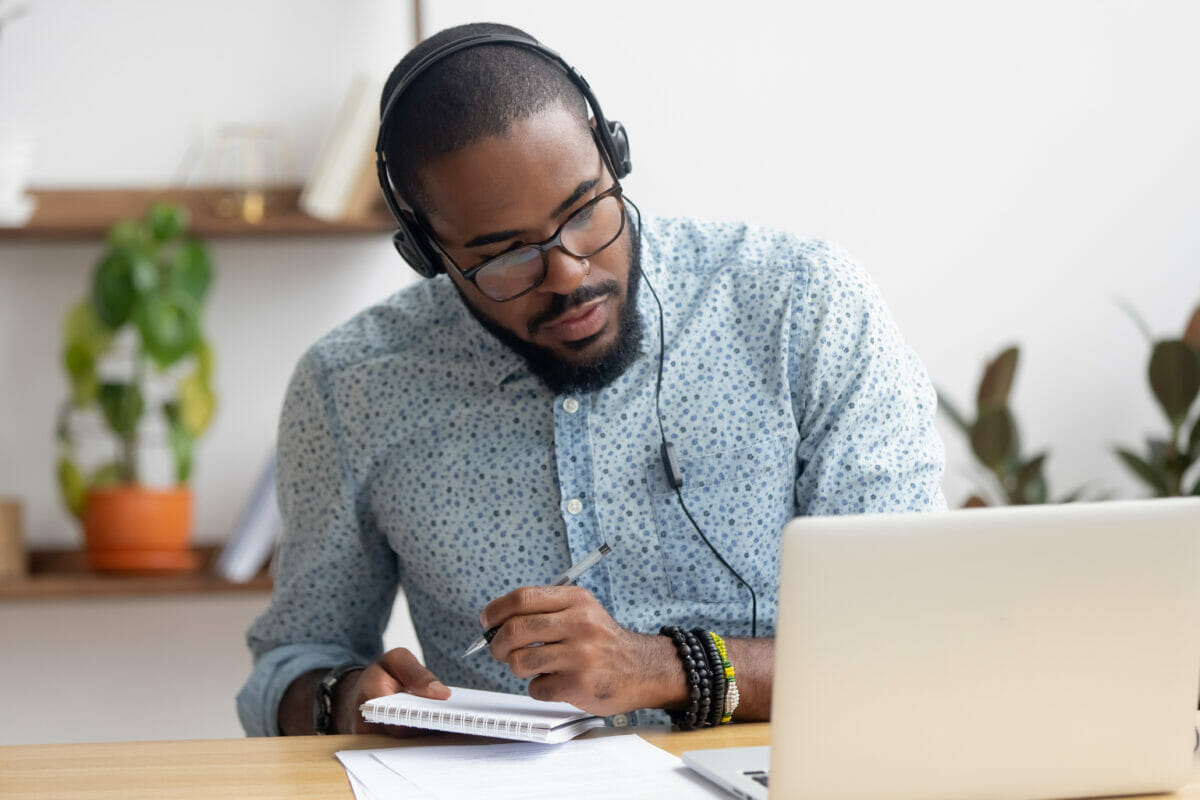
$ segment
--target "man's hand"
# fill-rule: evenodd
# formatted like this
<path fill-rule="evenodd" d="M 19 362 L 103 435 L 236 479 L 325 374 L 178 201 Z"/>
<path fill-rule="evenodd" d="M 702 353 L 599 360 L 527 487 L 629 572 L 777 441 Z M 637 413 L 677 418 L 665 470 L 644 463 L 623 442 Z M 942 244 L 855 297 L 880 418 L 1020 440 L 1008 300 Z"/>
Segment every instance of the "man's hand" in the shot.
<path fill-rule="evenodd" d="M 447 699 L 451 692 L 405 648 L 398 648 L 385 653 L 377 662 L 360 671 L 349 673 L 336 685 L 333 700 L 334 732 L 339 733 L 379 733 L 396 737 L 412 736 L 424 731 L 398 726 L 366 723 L 359 710 L 361 703 L 386 695 L 404 692 L 435 699 Z M 317 685 L 327 673 L 328 669 L 317 669 L 302 674 L 289 685 L 282 698 L 277 711 L 278 726 L 284 735 L 310 735 L 314 733 L 313 706 Z"/>
<path fill-rule="evenodd" d="M 618 625 L 588 590 L 577 586 L 519 588 L 490 603 L 479 616 L 484 629 L 501 626 L 488 647 L 495 658 L 508 664 L 515 676 L 532 679 L 528 692 L 536 699 L 568 702 L 594 714 L 605 716 L 641 708 L 677 708 L 686 705 L 687 684 L 673 644 L 667 637 L 630 632 Z"/>
<path fill-rule="evenodd" d="M 378 733 L 401 738 L 428 732 L 421 729 L 367 722 L 359 710 L 362 703 L 383 696 L 403 692 L 434 699 L 448 699 L 451 691 L 406 648 L 396 648 L 384 654 L 378 661 L 361 671 L 353 673 L 338 684 L 335 699 L 335 726 L 338 733 Z"/>

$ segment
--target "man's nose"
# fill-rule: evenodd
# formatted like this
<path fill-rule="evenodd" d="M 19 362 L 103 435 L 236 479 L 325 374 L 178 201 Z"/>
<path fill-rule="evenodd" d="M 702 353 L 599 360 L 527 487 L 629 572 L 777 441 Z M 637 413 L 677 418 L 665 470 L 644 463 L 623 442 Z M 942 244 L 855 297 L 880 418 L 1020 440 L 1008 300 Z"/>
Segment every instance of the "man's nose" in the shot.
<path fill-rule="evenodd" d="M 588 261 L 571 255 L 560 247 L 553 247 L 544 254 L 547 261 L 547 273 L 545 278 L 538 288 L 541 291 L 554 294 L 569 295 L 581 286 L 589 270 Z"/>

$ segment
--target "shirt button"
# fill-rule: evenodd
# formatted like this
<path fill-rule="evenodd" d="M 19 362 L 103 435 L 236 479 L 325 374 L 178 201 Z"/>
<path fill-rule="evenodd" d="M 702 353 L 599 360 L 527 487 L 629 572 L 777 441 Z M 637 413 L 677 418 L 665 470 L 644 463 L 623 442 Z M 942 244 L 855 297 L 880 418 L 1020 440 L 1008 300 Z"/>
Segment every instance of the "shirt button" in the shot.
<path fill-rule="evenodd" d="M 576 413 L 579 409 L 580 406 L 579 401 L 572 397 L 567 397 L 563 403 L 563 407 L 566 412 L 570 414 Z"/>
<path fill-rule="evenodd" d="M 612 723 L 614 727 L 622 728 L 628 726 L 628 717 L 624 714 L 617 714 L 612 717 Z"/>
<path fill-rule="evenodd" d="M 573 515 L 579 514 L 583 508 L 583 503 L 577 498 L 572 498 L 567 502 L 566 507 L 568 512 Z"/>

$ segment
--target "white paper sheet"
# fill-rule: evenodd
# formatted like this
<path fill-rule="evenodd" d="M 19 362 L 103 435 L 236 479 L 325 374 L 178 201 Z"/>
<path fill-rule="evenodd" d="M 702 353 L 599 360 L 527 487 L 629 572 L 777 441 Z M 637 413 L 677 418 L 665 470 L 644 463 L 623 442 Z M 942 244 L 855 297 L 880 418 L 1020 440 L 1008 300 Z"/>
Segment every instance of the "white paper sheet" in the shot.
<path fill-rule="evenodd" d="M 355 750 L 351 751 L 340 751 L 335 754 L 346 770 L 356 800 L 389 800 L 394 797 L 401 796 L 418 800 L 433 800 L 432 796 L 420 790 L 409 781 L 388 768 L 375 758 L 372 750 Z"/>
<path fill-rule="evenodd" d="M 685 767 L 680 759 L 631 734 L 572 740 L 555 746 L 524 742 L 453 746 L 415 746 L 363 751 L 342 751 L 337 755 L 352 776 L 362 783 L 369 795 L 358 800 L 398 796 L 403 791 L 438 800 L 488 799 L 503 800 L 527 800 L 531 797 L 570 797 L 574 800 L 610 800 L 614 797 L 660 797 L 725 798 L 729 796 Z M 388 774 L 365 764 L 364 755 L 374 759 Z"/>

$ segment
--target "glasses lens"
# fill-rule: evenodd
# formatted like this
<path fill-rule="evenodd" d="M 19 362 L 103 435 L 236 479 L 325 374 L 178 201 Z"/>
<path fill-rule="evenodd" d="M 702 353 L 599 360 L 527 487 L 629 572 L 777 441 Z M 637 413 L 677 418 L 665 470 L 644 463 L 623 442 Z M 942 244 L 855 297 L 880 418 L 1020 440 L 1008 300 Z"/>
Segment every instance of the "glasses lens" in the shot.
<path fill-rule="evenodd" d="M 491 299 L 499 301 L 515 297 L 541 281 L 545 270 L 545 263 L 541 251 L 532 247 L 522 247 L 492 259 L 474 275 L 476 286 Z"/>
<path fill-rule="evenodd" d="M 621 199 L 614 195 L 608 195 L 582 208 L 566 222 L 561 235 L 562 247 L 576 257 L 587 257 L 592 256 L 612 243 L 622 232 L 624 221 L 624 209 Z"/>

